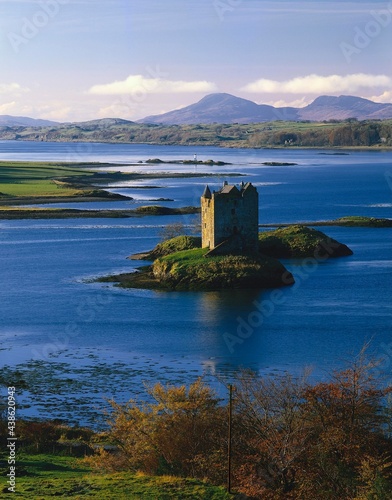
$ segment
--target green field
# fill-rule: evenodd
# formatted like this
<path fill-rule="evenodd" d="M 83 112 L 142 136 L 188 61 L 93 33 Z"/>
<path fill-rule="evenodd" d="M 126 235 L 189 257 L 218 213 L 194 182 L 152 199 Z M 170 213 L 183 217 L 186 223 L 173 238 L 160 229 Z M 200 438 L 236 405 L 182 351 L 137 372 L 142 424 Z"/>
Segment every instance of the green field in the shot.
<path fill-rule="evenodd" d="M 116 499 L 174 500 L 178 499 L 201 500 L 226 500 L 234 497 L 226 492 L 224 488 L 211 486 L 201 481 L 168 476 L 153 477 L 125 472 L 109 474 L 96 474 L 80 460 L 71 457 L 51 455 L 20 455 L 18 460 L 16 482 L 16 491 L 13 497 L 34 500 L 46 500 L 55 497 L 61 497 L 75 499 L 87 499 L 94 498 L 99 500 Z M 0 492 L 0 498 L 5 498 L 7 487 L 2 485 Z"/>
<path fill-rule="evenodd" d="M 0 199 L 6 200 L 9 197 L 48 197 L 52 196 L 57 197 L 84 195 L 84 190 L 76 188 L 61 179 L 69 177 L 75 178 L 89 176 L 91 172 L 67 166 L 63 164 L 49 163 L 19 162 L 0 162 Z"/>

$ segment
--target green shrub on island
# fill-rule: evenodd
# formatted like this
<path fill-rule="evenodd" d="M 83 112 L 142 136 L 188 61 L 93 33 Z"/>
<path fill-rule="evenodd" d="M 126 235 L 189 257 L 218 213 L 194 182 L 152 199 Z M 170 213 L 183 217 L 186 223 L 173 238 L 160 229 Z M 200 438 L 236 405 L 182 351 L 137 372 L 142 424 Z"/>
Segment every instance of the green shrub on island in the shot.
<path fill-rule="evenodd" d="M 304 226 L 296 225 L 284 228 L 280 228 L 276 230 L 259 233 L 259 250 L 262 254 L 276 258 L 294 258 L 317 257 L 327 256 L 334 257 L 349 256 L 353 253 L 347 246 L 329 237 L 320 231 Z"/>
<path fill-rule="evenodd" d="M 168 239 L 159 244 L 151 251 L 143 255 L 143 260 L 154 260 L 160 257 L 184 250 L 189 250 L 197 248 L 201 248 L 201 238 L 194 236 L 181 235 L 173 238 Z"/>
<path fill-rule="evenodd" d="M 280 262 L 273 258 L 262 256 L 229 255 L 221 256 L 205 257 L 208 249 L 195 248 L 191 250 L 186 250 L 167 255 L 156 260 L 152 267 L 153 277 L 169 288 L 175 290 L 213 290 L 229 288 L 268 288 L 293 284 L 293 277 Z"/>

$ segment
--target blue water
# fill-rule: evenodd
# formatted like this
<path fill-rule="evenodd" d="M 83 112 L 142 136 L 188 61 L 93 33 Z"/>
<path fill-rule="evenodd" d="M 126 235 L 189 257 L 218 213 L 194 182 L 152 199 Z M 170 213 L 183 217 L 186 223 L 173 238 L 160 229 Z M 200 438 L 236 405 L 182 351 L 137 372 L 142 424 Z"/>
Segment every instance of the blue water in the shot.
<path fill-rule="evenodd" d="M 327 227 L 324 232 L 348 245 L 354 252 L 354 256 L 323 261 L 284 261 L 296 278 L 296 285 L 279 290 L 178 293 L 115 289 L 110 285 L 86 283 L 87 278 L 127 271 L 139 266 L 141 262 L 126 260 L 128 255 L 150 249 L 159 241 L 159 234 L 165 224 L 180 220 L 175 217 L 146 217 L 119 220 L 101 219 L 14 221 L 0 221 L 0 257 L 2 285 L 0 289 L 0 360 L 3 365 L 16 366 L 29 360 L 65 363 L 71 371 L 91 366 L 73 397 L 99 404 L 103 394 L 127 398 L 132 396 L 143 380 L 185 382 L 202 373 L 217 374 L 224 377 L 240 367 L 250 367 L 264 373 L 298 372 L 311 365 L 315 377 L 324 377 L 327 371 L 341 366 L 368 341 L 374 354 L 384 357 L 384 376 L 390 377 L 388 346 L 391 342 L 392 229 Z M 260 222 L 273 223 L 329 219 L 347 215 L 361 215 L 392 218 L 392 192 L 388 181 L 391 170 L 392 153 L 351 152 L 346 156 L 321 155 L 319 151 L 244 150 L 126 145 L 79 145 L 79 151 L 87 150 L 81 161 L 118 161 L 119 169 L 128 169 L 127 164 L 148 158 L 185 159 L 197 152 L 199 159 L 213 158 L 234 163 L 226 167 L 213 167 L 222 177 L 210 179 L 157 179 L 144 184 L 163 187 L 159 189 L 119 189 L 131 196 L 174 198 L 167 206 L 196 205 L 206 181 L 214 188 L 219 186 L 227 173 L 234 172 L 248 175 L 233 180 L 250 180 L 258 186 L 260 198 Z M 0 159 L 63 160 L 69 146 L 58 144 L 0 142 Z M 121 363 L 125 372 L 116 379 L 117 392 L 109 375 L 99 378 L 99 394 L 92 394 L 94 363 L 104 366 Z M 42 416 L 43 408 L 26 392 L 24 413 Z M 50 416 L 64 416 L 61 398 L 70 398 L 64 392 L 50 410 Z M 291 167 L 267 167 L 260 164 L 265 161 L 291 161 L 299 164 Z M 116 202 L 115 207 L 129 207 L 136 202 Z M 182 219 L 188 227 L 193 225 L 194 215 Z M 170 170 L 173 166 L 165 165 L 155 169 Z M 59 364 L 58 378 L 65 377 Z M 131 371 L 138 368 L 138 377 Z M 41 405 L 46 398 L 40 394 Z"/>

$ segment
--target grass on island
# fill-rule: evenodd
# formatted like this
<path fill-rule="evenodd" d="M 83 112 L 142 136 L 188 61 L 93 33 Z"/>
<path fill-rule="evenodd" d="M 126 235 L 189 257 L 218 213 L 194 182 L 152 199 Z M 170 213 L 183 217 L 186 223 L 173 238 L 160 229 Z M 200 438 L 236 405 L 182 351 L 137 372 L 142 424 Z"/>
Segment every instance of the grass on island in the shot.
<path fill-rule="evenodd" d="M 41 455 L 26 455 L 20 454 L 18 458 L 17 471 L 17 479 L 15 497 L 36 500 L 48 500 L 54 497 L 65 497 L 73 499 L 88 499 L 92 498 L 105 500 L 110 498 L 123 499 L 169 500 L 194 499 L 226 500 L 234 497 L 226 492 L 224 488 L 212 486 L 199 480 L 165 476 L 148 476 L 126 472 L 106 474 L 96 474 L 80 460 L 70 457 L 45 454 Z M 6 495 L 7 491 L 4 480 L 0 494 Z M 5 455 L 2 462 L 5 463 Z"/>
<path fill-rule="evenodd" d="M 51 196 L 56 197 L 84 195 L 86 190 L 76 188 L 66 182 L 61 181 L 66 177 L 81 177 L 91 175 L 91 172 L 62 164 L 39 162 L 6 162 L 2 161 L 0 164 L 0 198 L 6 199 L 8 197 L 47 197 Z"/>
<path fill-rule="evenodd" d="M 216 290 L 228 288 L 269 288 L 292 284 L 294 279 L 278 258 L 339 257 L 352 255 L 352 251 L 345 245 L 312 228 L 297 225 L 259 233 L 259 255 L 222 255 L 206 256 L 209 250 L 201 247 L 201 239 L 197 237 L 179 236 L 160 243 L 152 251 L 132 256 L 139 259 L 153 261 L 152 266 L 145 266 L 132 273 L 98 278 L 98 282 L 111 282 L 125 288 L 141 288 L 182 291 L 189 290 Z"/>
<path fill-rule="evenodd" d="M 279 228 L 273 231 L 263 232 L 259 233 L 259 251 L 263 254 L 277 258 L 301 258 L 312 257 L 321 251 L 324 256 L 326 254 L 332 257 L 336 257 L 352 255 L 352 251 L 345 245 L 329 237 L 322 232 L 312 228 L 301 225 L 294 225 L 283 228 Z"/>
<path fill-rule="evenodd" d="M 140 255 L 142 255 L 142 260 L 154 260 L 161 257 L 178 252 L 185 250 L 197 249 L 201 249 L 202 243 L 201 237 L 185 235 L 182 235 L 171 238 L 160 243 L 151 251 Z"/>
<path fill-rule="evenodd" d="M 93 281 L 105 283 L 114 283 L 121 288 L 129 288 L 148 289 L 166 291 L 209 291 L 233 288 L 273 288 L 294 283 L 292 276 L 278 260 L 265 256 L 255 257 L 235 255 L 204 257 L 208 249 L 194 249 L 181 251 L 155 260 L 152 266 L 145 266 L 140 268 L 135 272 L 111 276 L 101 277 Z"/>
<path fill-rule="evenodd" d="M 345 216 L 330 222 L 336 222 L 339 226 L 356 227 L 392 227 L 392 219 L 379 218 L 360 216 Z"/>
<path fill-rule="evenodd" d="M 217 290 L 231 288 L 269 288 L 293 283 L 292 277 L 278 260 L 263 255 L 233 255 L 207 256 L 208 248 L 195 248 L 196 241 L 200 238 L 180 236 L 158 246 L 151 252 L 139 255 L 141 259 L 155 259 L 152 265 L 139 268 L 136 272 L 99 278 L 95 281 L 116 283 L 122 288 L 142 288 L 171 291 L 198 291 Z M 177 245 L 183 249 L 179 251 L 174 250 Z M 184 249 L 188 244 L 191 249 Z"/>

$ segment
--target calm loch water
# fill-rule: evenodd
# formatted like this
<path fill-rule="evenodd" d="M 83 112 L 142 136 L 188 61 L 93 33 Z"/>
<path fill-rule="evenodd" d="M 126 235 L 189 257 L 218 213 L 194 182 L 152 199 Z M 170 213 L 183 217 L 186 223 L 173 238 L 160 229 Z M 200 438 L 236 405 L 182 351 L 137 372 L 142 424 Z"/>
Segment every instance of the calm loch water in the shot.
<path fill-rule="evenodd" d="M 313 377 L 324 377 L 327 371 L 341 366 L 368 341 L 372 352 L 383 357 L 382 375 L 390 379 L 389 351 L 392 340 L 392 229 L 344 228 L 335 227 L 325 228 L 327 234 L 347 244 L 354 252 L 354 256 L 320 262 L 284 261 L 296 278 L 296 285 L 279 290 L 169 293 L 140 290 L 121 290 L 106 285 L 85 283 L 88 278 L 131 270 L 141 264 L 125 259 L 128 255 L 150 249 L 159 241 L 162 226 L 180 219 L 173 217 L 149 217 L 116 220 L 100 219 L 17 221 L 0 221 L 0 255 L 1 277 L 0 300 L 0 361 L 9 376 L 16 367 L 34 380 L 35 394 L 25 391 L 19 395 L 23 414 L 77 419 L 91 424 L 83 405 L 95 405 L 98 413 L 104 397 L 127 399 L 140 392 L 142 381 L 184 383 L 203 373 L 228 377 L 239 367 L 249 367 L 264 373 L 300 372 L 306 366 L 313 367 Z M 146 166 L 127 166 L 149 158 L 191 159 L 196 152 L 199 159 L 223 160 L 233 164 L 223 167 L 190 167 L 190 171 L 223 174 L 213 178 L 171 179 L 132 183 L 110 188 L 134 198 L 128 201 L 104 204 L 106 208 L 133 207 L 161 197 L 173 199 L 167 206 L 196 205 L 207 181 L 213 189 L 224 181 L 239 182 L 245 178 L 231 175 L 242 174 L 259 188 L 260 222 L 275 223 L 332 219 L 347 215 L 361 215 L 392 218 L 392 152 L 350 152 L 346 155 L 327 154 L 323 151 L 257 150 L 144 146 L 140 145 L 76 145 L 0 142 L 0 159 L 94 161 L 118 163 L 117 170 L 160 171 L 179 170 L 178 165 Z M 269 167 L 261 164 L 269 161 L 298 163 L 289 167 Z M 182 220 L 191 228 L 194 224 L 194 217 L 188 216 Z M 142 184 L 155 187 L 140 190 Z M 80 412 L 74 408 L 80 402 Z"/>

